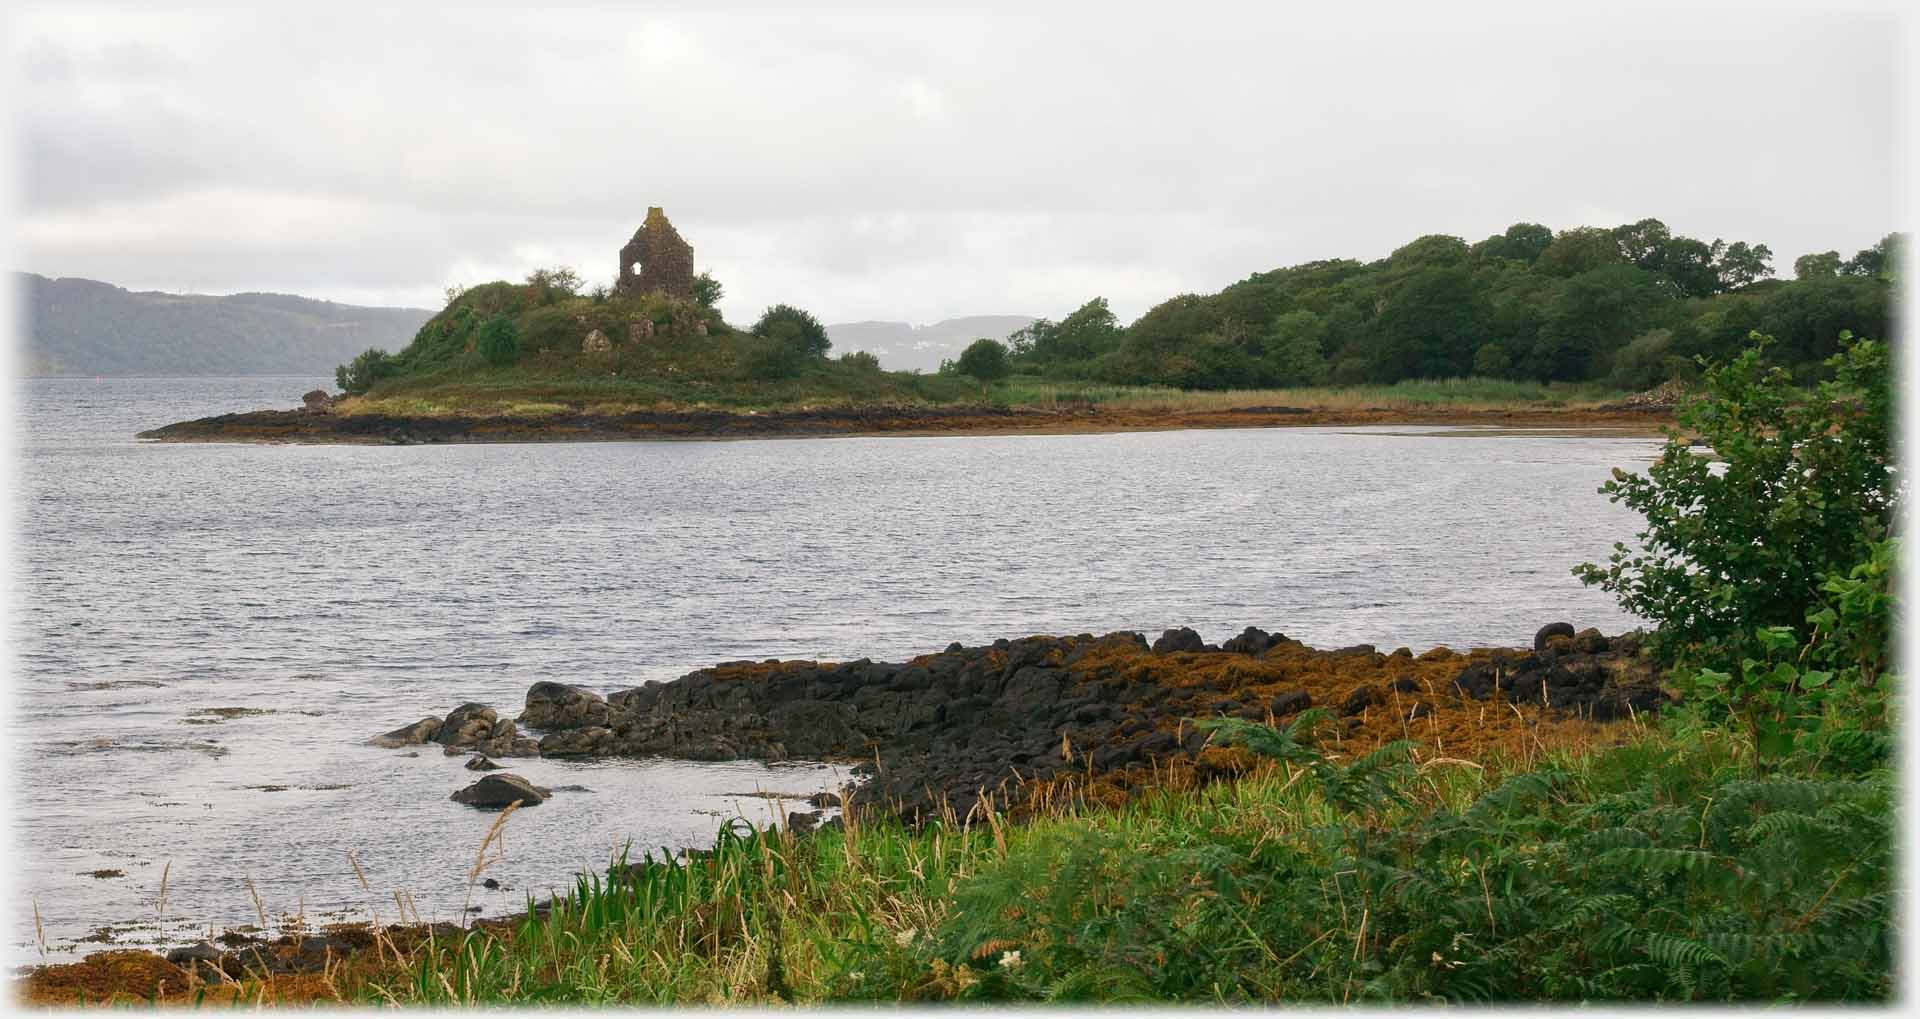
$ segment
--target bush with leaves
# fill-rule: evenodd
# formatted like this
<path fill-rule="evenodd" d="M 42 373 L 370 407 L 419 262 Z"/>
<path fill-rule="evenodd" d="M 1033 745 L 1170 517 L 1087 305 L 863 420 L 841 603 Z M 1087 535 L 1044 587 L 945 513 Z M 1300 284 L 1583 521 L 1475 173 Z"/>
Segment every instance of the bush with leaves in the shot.
<path fill-rule="evenodd" d="M 1811 389 L 1796 386 L 1787 372 L 1764 362 L 1767 337 L 1754 335 L 1755 346 L 1726 365 L 1707 368 L 1699 396 L 1680 410 L 1680 425 L 1696 434 L 1720 462 L 1698 455 L 1677 431 L 1644 476 L 1618 470 L 1600 491 L 1646 517 L 1636 550 L 1618 543 L 1607 565 L 1581 564 L 1574 574 L 1615 594 L 1624 608 L 1657 624 L 1653 644 L 1697 701 L 1721 690 L 1727 710 L 1753 720 L 1784 710 L 1775 693 L 1794 694 L 1802 685 L 1769 661 L 1788 647 L 1811 645 L 1832 584 L 1872 560 L 1893 519 L 1895 492 L 1890 452 L 1891 372 L 1886 346 L 1867 340 L 1852 341 L 1828 363 L 1834 378 Z"/>
<path fill-rule="evenodd" d="M 754 335 L 769 339 L 788 347 L 800 358 L 824 358 L 832 345 L 824 327 L 814 316 L 802 309 L 787 304 L 780 304 L 768 308 L 750 330 Z"/>
<path fill-rule="evenodd" d="M 963 350 L 960 356 L 954 363 L 954 369 L 957 373 L 970 376 L 984 384 L 1006 377 L 1011 369 L 1008 358 L 1008 348 L 997 341 L 985 338 L 976 340 Z"/>
<path fill-rule="evenodd" d="M 876 372 L 881 371 L 881 364 L 877 356 L 867 351 L 851 351 L 841 355 L 839 359 L 841 363 L 863 371 Z"/>
<path fill-rule="evenodd" d="M 725 292 L 723 286 L 709 271 L 703 271 L 693 278 L 692 295 L 698 305 L 708 308 L 714 308 Z"/>
<path fill-rule="evenodd" d="M 487 362 L 495 366 L 504 366 L 515 362 L 519 352 L 517 328 L 513 318 L 501 314 L 485 322 L 476 333 L 475 348 Z"/>
<path fill-rule="evenodd" d="M 382 350 L 376 348 L 365 351 L 346 364 L 338 366 L 336 370 L 336 383 L 343 392 L 353 395 L 365 394 L 379 379 L 395 374 L 394 358 Z"/>

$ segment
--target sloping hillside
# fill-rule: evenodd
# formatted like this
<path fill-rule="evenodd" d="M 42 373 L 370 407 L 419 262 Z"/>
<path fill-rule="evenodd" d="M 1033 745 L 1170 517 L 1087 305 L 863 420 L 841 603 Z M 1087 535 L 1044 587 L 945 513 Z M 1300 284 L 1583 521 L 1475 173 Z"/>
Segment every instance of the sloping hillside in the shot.
<path fill-rule="evenodd" d="M 280 294 L 250 293 L 227 296 L 186 295 L 131 291 L 99 281 L 16 273 L 26 324 L 25 372 L 32 375 L 245 375 L 278 374 L 331 375 L 335 366 L 370 347 L 394 349 L 405 345 L 433 312 L 425 309 L 361 307 Z"/>

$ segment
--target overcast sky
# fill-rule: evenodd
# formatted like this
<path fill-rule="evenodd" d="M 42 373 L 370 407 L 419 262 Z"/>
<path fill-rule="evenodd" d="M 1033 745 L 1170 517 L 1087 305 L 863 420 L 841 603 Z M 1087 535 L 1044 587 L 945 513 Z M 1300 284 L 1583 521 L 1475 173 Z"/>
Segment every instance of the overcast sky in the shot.
<path fill-rule="evenodd" d="M 282 291 L 355 303 L 439 306 L 442 290 L 564 263 L 603 283 L 648 205 L 661 205 L 726 289 L 723 312 L 742 323 L 773 301 L 799 304 L 829 322 L 1009 313 L 1057 317 L 1099 294 L 1127 321 L 1174 293 L 1212 291 L 1254 272 L 1319 258 L 1375 259 L 1425 232 L 1479 239 L 1522 219 L 1560 228 L 1660 217 L 1677 233 L 1769 243 L 1781 276 L 1806 251 L 1862 249 L 1898 226 L 1906 130 L 1901 30 L 1884 10 L 1701 9 L 1521 6 L 1432 15 L 1347 3 L 1262 11 L 1183 4 L 1148 7 L 1147 17 L 1020 8 L 994 15 L 454 11 L 440 14 L 189 12 L 18 11 L 10 38 L 19 183 L 17 268 L 174 292 Z"/>

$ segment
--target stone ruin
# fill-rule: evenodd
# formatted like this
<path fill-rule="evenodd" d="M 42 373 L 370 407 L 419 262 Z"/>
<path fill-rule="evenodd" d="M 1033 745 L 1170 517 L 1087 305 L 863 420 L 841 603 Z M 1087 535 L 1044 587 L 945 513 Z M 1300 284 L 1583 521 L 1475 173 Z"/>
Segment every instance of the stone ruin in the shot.
<path fill-rule="evenodd" d="M 682 300 L 692 300 L 694 275 L 692 247 L 678 233 L 665 216 L 662 207 L 650 207 L 643 224 L 619 253 L 619 272 L 615 292 L 620 295 L 634 297 L 655 293 Z M 636 276 L 634 269 L 637 264 L 639 271 Z"/>

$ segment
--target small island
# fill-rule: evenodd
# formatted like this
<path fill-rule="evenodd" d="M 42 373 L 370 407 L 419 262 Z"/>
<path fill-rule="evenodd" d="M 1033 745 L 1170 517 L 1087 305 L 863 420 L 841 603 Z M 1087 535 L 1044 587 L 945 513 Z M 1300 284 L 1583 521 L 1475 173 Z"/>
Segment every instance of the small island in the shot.
<path fill-rule="evenodd" d="M 1476 244 L 1438 235 L 1418 238 L 1379 261 L 1325 260 L 1256 274 L 1211 296 L 1177 295 L 1123 327 L 1099 297 L 1056 322 L 1042 319 L 1002 340 L 982 337 L 935 373 L 887 371 L 865 350 L 837 354 L 820 320 L 797 305 L 772 305 L 747 329 L 726 322 L 716 306 L 724 290 L 710 273 L 695 273 L 694 249 L 657 206 L 618 252 L 614 285 L 589 288 L 573 269 L 538 269 L 523 282 L 496 281 L 456 291 L 397 355 L 371 348 L 337 370 L 338 395 L 313 390 L 300 409 L 225 414 L 151 429 L 139 437 L 160 440 L 384 443 L 552 441 L 853 435 L 1070 433 L 1296 425 L 1438 424 L 1659 429 L 1697 373 L 1698 358 L 1725 359 L 1757 328 L 1774 335 L 1797 371 L 1817 372 L 1840 329 L 1885 336 L 1893 237 L 1853 257 L 1797 266 L 1794 281 L 1773 279 L 1766 246 L 1676 237 L 1659 221 L 1555 231 L 1521 223 Z"/>

